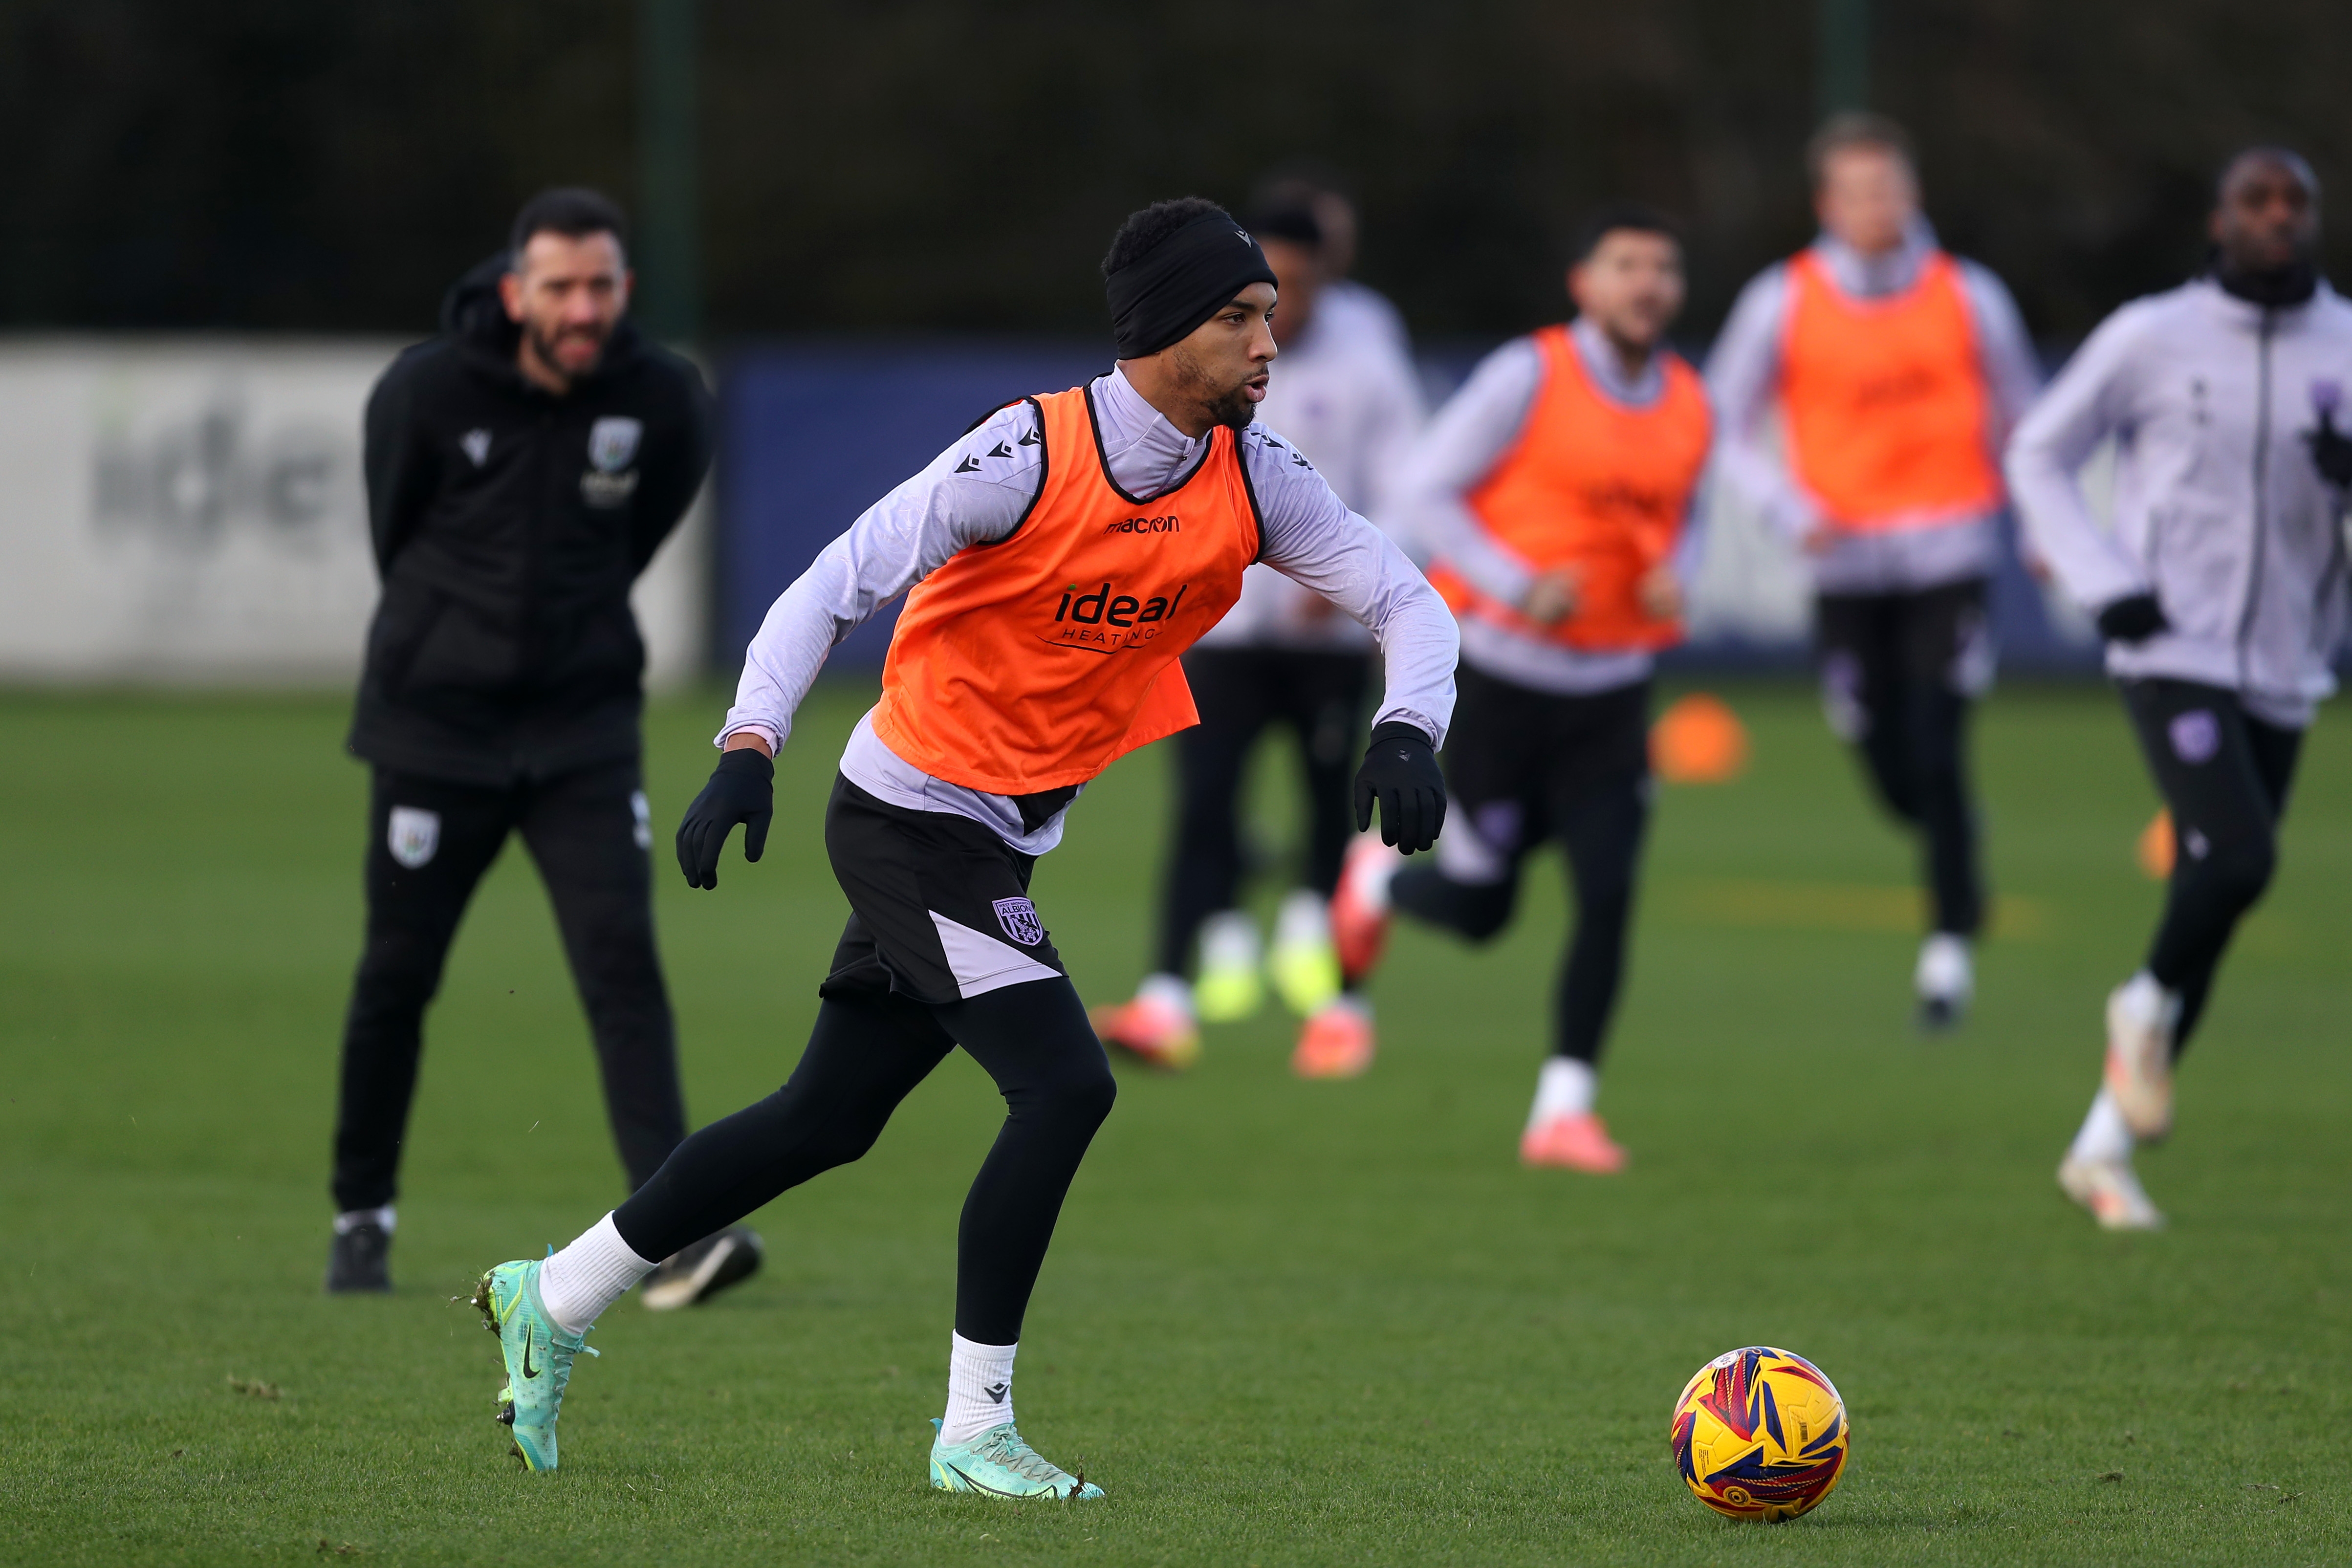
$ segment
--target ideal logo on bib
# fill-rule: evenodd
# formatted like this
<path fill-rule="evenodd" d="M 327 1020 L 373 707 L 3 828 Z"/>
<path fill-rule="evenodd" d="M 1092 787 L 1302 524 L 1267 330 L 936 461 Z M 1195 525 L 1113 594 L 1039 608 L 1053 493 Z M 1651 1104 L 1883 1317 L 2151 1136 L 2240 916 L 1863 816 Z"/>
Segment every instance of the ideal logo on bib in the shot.
<path fill-rule="evenodd" d="M 1039 636 L 1048 643 L 1107 654 L 1141 646 L 1155 639 L 1167 622 L 1172 619 L 1190 585 L 1179 583 L 1172 591 L 1163 587 L 1140 595 L 1119 592 L 1117 584 L 1107 580 L 1092 590 L 1082 590 L 1081 584 L 1070 583 L 1061 593 L 1050 629 Z"/>

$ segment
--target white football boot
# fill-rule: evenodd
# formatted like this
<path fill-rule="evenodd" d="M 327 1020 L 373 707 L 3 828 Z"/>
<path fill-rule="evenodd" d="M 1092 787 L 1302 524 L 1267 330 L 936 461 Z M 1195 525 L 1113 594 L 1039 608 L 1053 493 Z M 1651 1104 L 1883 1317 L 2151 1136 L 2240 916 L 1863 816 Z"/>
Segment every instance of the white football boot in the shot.
<path fill-rule="evenodd" d="M 2166 1218 L 2154 1205 L 2138 1181 L 2128 1159 L 2086 1159 L 2069 1154 L 2057 1169 L 2058 1183 L 2068 1196 L 2089 1211 L 2103 1228 L 2112 1231 L 2151 1231 L 2164 1228 Z"/>

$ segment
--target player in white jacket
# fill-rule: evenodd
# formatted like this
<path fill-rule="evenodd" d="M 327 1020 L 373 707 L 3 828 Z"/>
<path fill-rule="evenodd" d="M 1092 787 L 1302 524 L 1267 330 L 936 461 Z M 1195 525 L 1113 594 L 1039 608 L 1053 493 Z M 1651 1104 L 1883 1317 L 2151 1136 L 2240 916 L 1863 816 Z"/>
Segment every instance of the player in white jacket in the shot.
<path fill-rule="evenodd" d="M 1100 1010 L 1096 1025 L 1106 1041 L 1164 1068 L 1183 1068 L 1198 1054 L 1198 1023 L 1233 1021 L 1256 1012 L 1264 998 L 1263 971 L 1286 1005 L 1305 1019 L 1293 1064 L 1303 1077 L 1350 1077 L 1369 1067 L 1373 1047 L 1370 1005 L 1344 989 L 1327 910 L 1352 834 L 1348 774 L 1361 731 L 1374 644 L 1364 626 L 1266 565 L 1247 570 L 1240 601 L 1183 658 L 1202 723 L 1175 738 L 1176 829 L 1164 878 L 1152 968 L 1131 1002 Z M 1259 413 L 1355 511 L 1385 525 L 1393 471 L 1423 424 L 1421 390 L 1400 326 L 1330 304 L 1328 240 L 1317 207 L 1297 200 L 1264 206 L 1245 218 L 1281 281 L 1272 329 L 1282 352 Z M 1289 729 L 1298 746 L 1304 847 L 1264 962 L 1255 917 L 1238 906 L 1248 859 L 1239 802 L 1245 768 L 1268 728 Z"/>
<path fill-rule="evenodd" d="M 2215 253 L 2208 276 L 2117 310 L 2087 341 L 2014 436 L 2006 468 L 2032 542 L 2067 593 L 2094 614 L 2150 770 L 2169 807 L 2178 847 L 2165 910 L 2144 965 L 2107 1000 L 2105 1081 L 2058 1173 L 2062 1186 L 2108 1228 L 2152 1228 L 2163 1223 L 2131 1169 L 2134 1142 L 2163 1138 L 2172 1122 L 2172 1064 L 2198 1019 L 2233 927 L 2266 889 L 2302 733 L 2335 685 L 2329 666 L 2347 622 L 2345 510 L 2352 475 L 2352 442 L 2335 425 L 2352 376 L 2352 307 L 2316 275 L 2319 184 L 2302 158 L 2279 148 L 2252 148 L 2228 164 L 2210 222 Z M 2095 523 L 2075 477 L 2097 447 L 2112 439 L 2117 455 L 2112 531 Z"/>

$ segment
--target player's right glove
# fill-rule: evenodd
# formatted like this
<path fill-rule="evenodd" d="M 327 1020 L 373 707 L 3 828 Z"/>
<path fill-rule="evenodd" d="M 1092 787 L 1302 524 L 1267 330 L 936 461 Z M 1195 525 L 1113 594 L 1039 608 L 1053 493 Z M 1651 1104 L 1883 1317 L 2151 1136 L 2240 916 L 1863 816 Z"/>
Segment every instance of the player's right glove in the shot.
<path fill-rule="evenodd" d="M 2333 409 L 2324 407 L 2319 411 L 2317 429 L 2305 434 L 2304 438 L 2310 449 L 2315 467 L 2326 481 L 2340 489 L 2352 489 L 2352 437 L 2335 428 Z"/>
<path fill-rule="evenodd" d="M 1354 782 L 1354 800 L 1359 832 L 1370 827 L 1376 801 L 1379 805 L 1382 841 L 1409 854 L 1432 847 L 1442 826 L 1447 804 L 1444 783 L 1429 740 L 1416 726 L 1391 721 L 1373 728 L 1368 751 Z"/>
<path fill-rule="evenodd" d="M 679 863 L 690 888 L 716 889 L 718 863 L 725 842 L 738 822 L 745 826 L 744 853 L 747 862 L 760 860 L 772 818 L 772 760 L 754 747 L 725 751 L 709 781 L 689 806 L 677 832 L 676 843 Z"/>
<path fill-rule="evenodd" d="M 2169 623 L 2156 595 L 2149 592 L 2126 595 L 2110 602 L 2098 612 L 2095 623 L 2102 638 L 2135 645 L 2169 628 Z"/>

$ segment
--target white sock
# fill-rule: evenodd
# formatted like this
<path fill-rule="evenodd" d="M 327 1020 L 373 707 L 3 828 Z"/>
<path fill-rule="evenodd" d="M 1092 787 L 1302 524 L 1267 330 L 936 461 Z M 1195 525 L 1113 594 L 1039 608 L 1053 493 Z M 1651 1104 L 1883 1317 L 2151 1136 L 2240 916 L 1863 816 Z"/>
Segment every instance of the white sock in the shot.
<path fill-rule="evenodd" d="M 389 1235 L 395 1229 L 396 1218 L 394 1205 L 386 1205 L 377 1208 L 359 1209 L 340 1213 L 334 1217 L 333 1229 L 337 1236 L 346 1235 L 362 1225 L 375 1225 Z"/>
<path fill-rule="evenodd" d="M 1973 984 L 1972 957 L 1968 939 L 1949 932 L 1937 932 L 1924 939 L 1915 971 L 1915 991 L 1920 997 L 1965 1003 L 1972 997 Z"/>
<path fill-rule="evenodd" d="M 2103 1086 L 2096 1095 L 2084 1120 L 2069 1150 L 2070 1159 L 2091 1163 L 2105 1163 L 2129 1159 L 2136 1142 L 2109 1089 Z"/>
<path fill-rule="evenodd" d="M 1189 1021 L 1194 1017 L 1192 988 L 1188 981 L 1179 975 L 1160 972 L 1146 976 L 1138 987 L 1138 1000 L 1152 1000 L 1175 1010 Z"/>
<path fill-rule="evenodd" d="M 948 1399 L 940 1437 L 950 1446 L 969 1443 L 993 1426 L 1014 1420 L 1011 1387 L 1017 1343 L 999 1346 L 976 1343 L 952 1333 Z"/>
<path fill-rule="evenodd" d="M 2166 990 L 2148 970 L 2143 969 L 2135 973 L 2116 993 L 2116 1001 L 2128 1014 L 2147 1026 L 2163 1029 L 2168 1037 L 2177 1026 L 2181 1006 L 2181 994 Z"/>
<path fill-rule="evenodd" d="M 1243 910 L 1225 910 L 1211 915 L 1203 923 L 1199 937 L 1201 966 L 1203 971 L 1225 969 L 1255 970 L 1260 963 L 1261 948 L 1259 932 L 1253 918 Z"/>
<path fill-rule="evenodd" d="M 623 1241 L 609 1211 L 595 1226 L 543 1262 L 538 1281 L 541 1301 L 550 1318 L 567 1333 L 583 1333 L 604 1310 L 656 1267 L 658 1260 L 644 1260 Z"/>
<path fill-rule="evenodd" d="M 1597 1090 L 1597 1073 L 1591 1065 L 1575 1058 L 1554 1056 L 1548 1058 L 1541 1070 L 1534 1103 L 1528 1123 L 1529 1129 L 1559 1116 L 1582 1114 L 1591 1110 Z"/>
<path fill-rule="evenodd" d="M 1328 901 L 1310 890 L 1299 888 L 1287 894 L 1278 910 L 1276 925 L 1276 947 L 1326 946 L 1331 942 Z"/>

